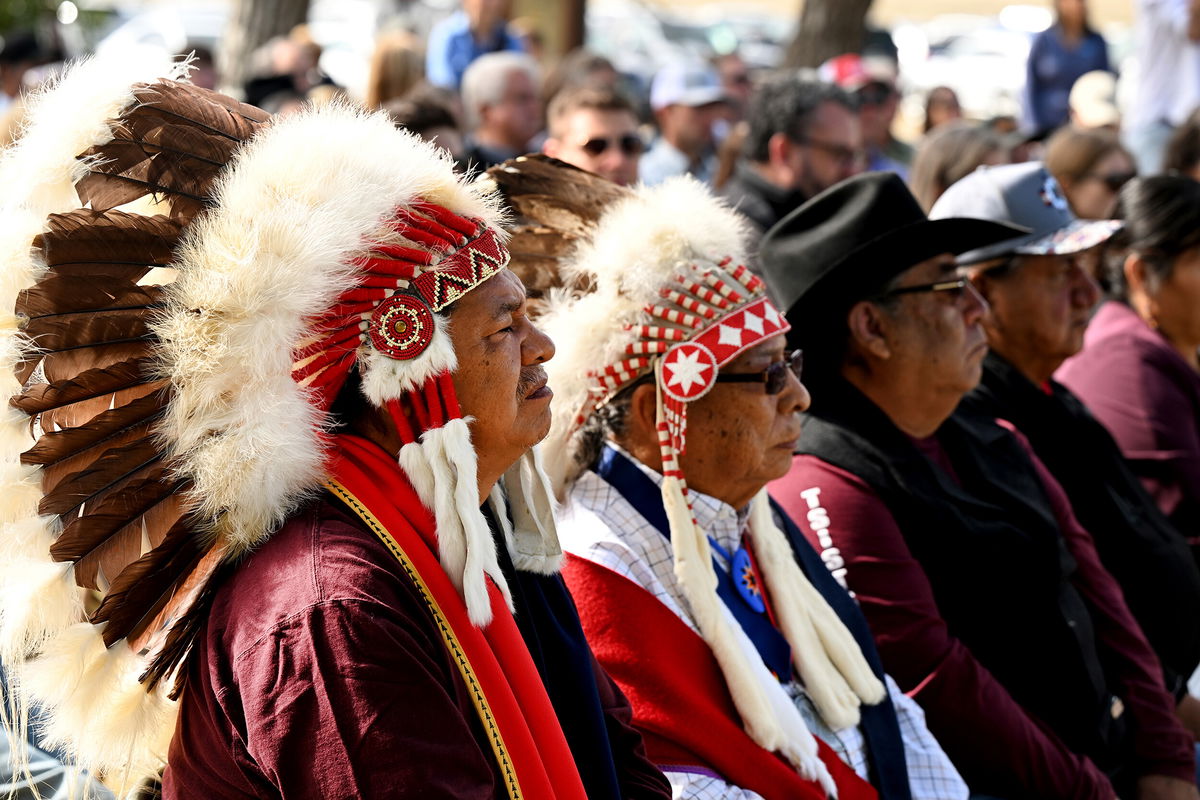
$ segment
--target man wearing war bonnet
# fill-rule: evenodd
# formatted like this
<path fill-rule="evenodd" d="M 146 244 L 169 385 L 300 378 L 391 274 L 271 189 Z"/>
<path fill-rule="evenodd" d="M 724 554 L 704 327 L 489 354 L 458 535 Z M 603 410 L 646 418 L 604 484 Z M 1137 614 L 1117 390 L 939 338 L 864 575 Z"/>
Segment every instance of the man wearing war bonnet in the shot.
<path fill-rule="evenodd" d="M 455 178 L 449 157 L 375 116 L 334 105 L 272 122 L 259 110 L 176 80 L 84 65 L 39 101 L 27 139 L 0 166 L 0 176 L 26 179 L 5 211 L 3 236 L 4 387 L 14 400 L 3 422 L 3 560 L 0 655 L 13 674 L 16 712 L 36 702 L 50 714 L 48 734 L 86 766 L 121 784 L 161 771 L 165 797 L 661 798 L 667 783 L 645 758 L 625 700 L 593 659 L 557 570 L 561 556 L 535 444 L 549 429 L 551 396 L 542 367 L 555 349 L 525 315 L 525 291 L 512 272 L 494 200 Z M 77 585 L 97 591 L 99 607 L 79 605 Z"/>

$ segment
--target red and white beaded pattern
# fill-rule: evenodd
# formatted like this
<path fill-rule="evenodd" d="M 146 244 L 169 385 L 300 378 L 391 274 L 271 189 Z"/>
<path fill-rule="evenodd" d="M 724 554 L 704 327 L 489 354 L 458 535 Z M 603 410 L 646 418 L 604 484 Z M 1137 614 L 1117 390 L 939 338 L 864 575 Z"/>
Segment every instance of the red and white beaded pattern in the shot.
<path fill-rule="evenodd" d="M 388 226 L 406 240 L 406 244 L 377 242 L 371 245 L 366 255 L 354 262 L 361 275 L 356 287 L 342 294 L 330 309 L 312 322 L 310 336 L 295 350 L 291 377 L 299 384 L 313 389 L 318 406 L 327 411 L 339 392 L 357 358 L 359 348 L 370 342 L 380 353 L 397 360 L 413 359 L 426 349 L 436 332 L 431 315 L 428 319 L 412 304 L 425 305 L 428 311 L 437 312 L 504 268 L 510 258 L 507 249 L 481 220 L 460 216 L 437 204 L 420 201 L 397 211 Z M 404 313 L 417 327 L 399 335 L 394 328 L 395 313 Z M 376 314 L 377 309 L 391 298 L 392 314 Z M 414 340 L 406 343 L 409 333 L 418 334 Z M 373 330 L 372 325 L 393 326 Z"/>

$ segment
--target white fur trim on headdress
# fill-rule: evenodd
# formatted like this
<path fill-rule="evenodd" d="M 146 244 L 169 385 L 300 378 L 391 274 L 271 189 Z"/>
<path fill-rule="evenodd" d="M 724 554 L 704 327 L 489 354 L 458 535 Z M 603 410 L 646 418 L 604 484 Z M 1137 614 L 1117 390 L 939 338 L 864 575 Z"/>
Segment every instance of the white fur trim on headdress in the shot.
<path fill-rule="evenodd" d="M 515 569 L 546 575 L 555 574 L 561 569 L 563 555 L 555 524 L 556 507 L 548 477 L 543 467 L 541 448 L 535 446 L 529 450 L 511 467 L 493 490 L 492 497 L 493 506 L 501 521 Z M 508 519 L 508 514 L 512 515 L 512 523 Z"/>
<path fill-rule="evenodd" d="M 755 560 L 770 591 L 781 629 L 792 648 L 793 660 L 808 692 L 827 724 L 835 731 L 859 725 L 861 702 L 873 705 L 882 702 L 887 690 L 871 669 L 852 635 L 801 570 L 784 533 L 776 525 L 766 489 L 762 489 L 752 501 L 750 508 L 750 523 Z"/>
<path fill-rule="evenodd" d="M 447 422 L 444 426 L 424 432 L 420 441 L 407 444 L 399 452 L 399 462 L 422 501 L 435 514 L 440 560 L 443 568 L 465 601 L 470 619 L 476 626 L 485 626 L 493 619 L 484 576 L 490 576 L 500 590 L 510 610 L 514 608 L 507 583 L 499 566 L 493 536 L 479 506 L 476 460 L 468 426 L 471 418 L 459 418 Z"/>
<path fill-rule="evenodd" d="M 354 257 L 383 234 L 383 226 L 398 207 L 423 199 L 494 225 L 501 219 L 493 201 L 455 177 L 448 155 L 414 136 L 397 130 L 385 115 L 370 115 L 340 105 L 328 105 L 281 120 L 255 136 L 229 166 L 216 191 L 216 207 L 194 222 L 179 255 L 180 277 L 169 289 L 167 311 L 155 328 L 163 343 L 163 370 L 177 391 L 162 426 L 162 435 L 182 474 L 194 479 L 193 495 L 202 518 L 213 522 L 235 556 L 262 541 L 322 480 L 324 420 L 306 390 L 291 380 L 292 352 L 305 330 L 306 321 L 325 311 L 355 281 Z M 388 393 L 370 373 L 380 367 L 393 379 L 404 363 L 388 364 L 369 356 L 362 365 L 364 384 L 375 403 Z M 445 349 L 432 353 L 448 363 Z"/>

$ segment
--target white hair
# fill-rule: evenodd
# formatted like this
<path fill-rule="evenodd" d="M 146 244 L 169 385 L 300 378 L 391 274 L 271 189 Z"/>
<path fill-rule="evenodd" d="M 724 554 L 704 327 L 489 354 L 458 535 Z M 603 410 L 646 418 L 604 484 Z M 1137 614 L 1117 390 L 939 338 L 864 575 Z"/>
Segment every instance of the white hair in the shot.
<path fill-rule="evenodd" d="M 536 61 L 526 53 L 510 51 L 485 54 L 473 61 L 464 74 L 461 86 L 461 97 L 468 130 L 476 130 L 482 122 L 482 107 L 500 102 L 503 99 L 510 74 L 517 71 L 524 72 L 535 86 L 540 85 L 541 75 Z"/>

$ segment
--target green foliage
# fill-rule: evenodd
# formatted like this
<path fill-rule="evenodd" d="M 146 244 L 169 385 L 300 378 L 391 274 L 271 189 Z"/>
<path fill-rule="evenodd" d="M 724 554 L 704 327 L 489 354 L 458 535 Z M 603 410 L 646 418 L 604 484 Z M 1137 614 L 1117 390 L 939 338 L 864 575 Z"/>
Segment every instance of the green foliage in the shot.
<path fill-rule="evenodd" d="M 28 29 L 40 26 L 48 19 L 52 19 L 58 4 L 56 0 L 0 0 L 0 36 L 17 29 Z"/>

